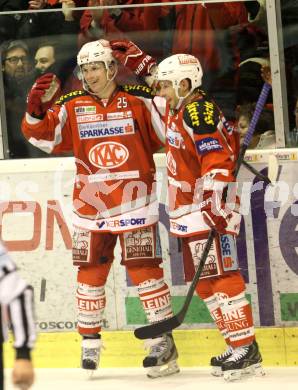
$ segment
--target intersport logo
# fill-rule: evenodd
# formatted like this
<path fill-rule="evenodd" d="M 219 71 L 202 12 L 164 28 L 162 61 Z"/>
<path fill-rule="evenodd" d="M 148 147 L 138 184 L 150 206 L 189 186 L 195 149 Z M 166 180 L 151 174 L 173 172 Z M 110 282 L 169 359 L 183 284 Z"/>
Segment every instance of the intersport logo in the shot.
<path fill-rule="evenodd" d="M 92 147 L 89 153 L 89 161 L 95 166 L 99 168 L 116 168 L 124 164 L 127 160 L 129 156 L 129 152 L 127 148 L 123 145 L 119 143 L 115 142 L 103 142 Z"/>

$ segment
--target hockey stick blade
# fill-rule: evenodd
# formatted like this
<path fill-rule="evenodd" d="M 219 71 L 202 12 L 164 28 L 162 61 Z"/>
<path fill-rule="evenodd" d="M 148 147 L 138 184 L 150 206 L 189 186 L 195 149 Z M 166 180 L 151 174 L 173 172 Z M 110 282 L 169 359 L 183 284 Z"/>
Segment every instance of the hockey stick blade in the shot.
<path fill-rule="evenodd" d="M 214 229 L 211 229 L 205 246 L 201 258 L 198 268 L 192 281 L 186 296 L 185 301 L 180 311 L 172 317 L 146 326 L 135 329 L 134 333 L 137 338 L 141 339 L 145 339 L 159 336 L 165 332 L 169 332 L 182 324 L 193 296 L 197 284 L 200 277 L 206 261 L 214 238 L 216 233 Z M 243 161 L 246 150 L 251 141 L 254 131 L 260 115 L 265 104 L 269 93 L 272 87 L 268 83 L 264 83 L 263 87 L 256 105 L 254 113 L 239 153 L 234 173 L 235 177 L 237 177 L 240 167 Z"/>
<path fill-rule="evenodd" d="M 275 183 L 278 177 L 279 171 L 279 166 L 277 157 L 273 154 L 270 154 L 268 158 L 268 176 L 269 178 L 272 183 Z"/>
<path fill-rule="evenodd" d="M 134 334 L 138 339 L 144 339 L 153 338 L 159 336 L 164 333 L 166 333 L 180 326 L 182 323 L 184 319 L 184 313 L 180 314 L 180 312 L 175 315 L 174 316 L 159 322 L 135 329 Z"/>
<path fill-rule="evenodd" d="M 213 228 L 210 232 L 204 248 L 198 268 L 192 281 L 190 286 L 184 303 L 181 309 L 177 314 L 170 318 L 142 327 L 135 329 L 134 333 L 137 338 L 141 339 L 145 339 L 154 337 L 159 336 L 164 333 L 169 332 L 174 329 L 178 327 L 182 324 L 186 314 L 193 295 L 197 284 L 203 269 L 206 261 L 214 238 L 216 234 L 216 232 Z"/>

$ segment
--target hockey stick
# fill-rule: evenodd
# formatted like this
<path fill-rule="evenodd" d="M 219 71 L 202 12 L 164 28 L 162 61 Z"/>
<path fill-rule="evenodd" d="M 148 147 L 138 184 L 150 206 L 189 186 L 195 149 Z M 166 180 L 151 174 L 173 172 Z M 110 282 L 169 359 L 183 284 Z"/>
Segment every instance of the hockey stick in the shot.
<path fill-rule="evenodd" d="M 270 154 L 268 158 L 268 177 L 271 182 L 272 183 L 276 182 L 277 179 L 279 175 L 279 166 L 277 157 L 273 154 Z"/>
<path fill-rule="evenodd" d="M 264 175 L 256 169 L 244 160 L 243 160 L 242 164 L 251 172 L 261 180 L 265 182 L 266 184 L 271 185 L 272 185 L 272 182 L 269 176 L 269 172 L 267 176 Z M 269 169 L 267 170 L 269 171 Z"/>
<path fill-rule="evenodd" d="M 180 311 L 175 315 L 170 318 L 135 329 L 134 333 L 137 338 L 141 339 L 145 339 L 159 336 L 176 328 L 182 324 L 193 296 L 195 289 L 200 277 L 206 261 L 214 238 L 216 234 L 216 230 L 211 229 L 203 251 L 199 265 L 187 293 L 185 301 Z M 260 94 L 252 119 L 242 145 L 240 151 L 236 164 L 236 167 L 234 173 L 235 177 L 237 177 L 241 164 L 243 161 L 246 150 L 252 138 L 258 120 L 266 101 L 271 88 L 270 84 L 265 83 Z"/>

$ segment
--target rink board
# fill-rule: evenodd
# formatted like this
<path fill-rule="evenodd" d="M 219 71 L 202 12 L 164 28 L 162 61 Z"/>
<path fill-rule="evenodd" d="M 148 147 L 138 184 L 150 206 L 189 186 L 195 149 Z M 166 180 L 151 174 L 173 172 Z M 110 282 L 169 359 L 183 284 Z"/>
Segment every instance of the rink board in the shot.
<path fill-rule="evenodd" d="M 80 368 L 80 348 L 81 338 L 77 333 L 69 332 L 65 333 L 43 333 L 39 335 L 37 345 L 33 355 L 34 363 L 37 368 Z M 208 366 L 211 356 L 219 354 L 224 350 L 225 346 L 223 341 L 217 330 L 212 329 L 206 330 L 179 330 L 173 331 L 179 354 L 179 363 L 181 367 Z M 256 333 L 257 338 L 262 354 L 264 366 L 298 366 L 298 328 L 257 328 Z M 100 366 L 104 368 L 119 367 L 140 367 L 142 361 L 145 355 L 142 341 L 136 339 L 131 331 L 104 331 L 102 336 L 105 348 L 102 353 Z M 11 367 L 14 356 L 14 352 L 12 346 L 12 339 L 5 346 L 5 359 L 7 367 Z"/>
<path fill-rule="evenodd" d="M 71 262 L 71 231 L 72 190 L 74 179 L 74 160 L 70 158 L 51 158 L 34 160 L 8 160 L 0 162 L 0 221 L 1 237 L 10 251 L 25 278 L 33 285 L 35 291 L 37 326 L 40 336 L 40 350 L 47 351 L 52 348 L 59 351 L 59 345 L 68 345 L 70 349 L 78 347 L 78 337 L 73 333 L 76 328 L 75 297 L 76 271 Z M 238 258 L 247 286 L 247 293 L 252 305 L 255 323 L 259 330 L 262 343 L 276 345 L 276 355 L 268 348 L 268 364 L 294 365 L 297 354 L 297 336 L 294 329 L 298 324 L 298 237 L 297 228 L 298 204 L 298 187 L 297 183 L 298 157 L 297 149 L 247 153 L 247 158 L 256 168 L 266 173 L 269 153 L 277 154 L 280 172 L 278 185 L 272 189 L 258 182 L 250 172 L 241 169 L 239 193 L 241 197 L 244 217 L 237 245 Z M 119 334 L 109 331 L 129 331 L 145 323 L 145 318 L 135 289 L 130 283 L 123 267 L 119 266 L 119 247 L 117 247 L 115 261 L 106 286 L 107 306 L 104 327 L 107 336 Z M 168 235 L 168 223 L 166 200 L 167 181 L 164 155 L 156 155 L 157 167 L 158 193 L 160 201 L 160 229 L 166 279 L 171 288 L 174 310 L 179 311 L 188 287 L 184 282 L 178 240 Z M 206 335 L 215 334 L 214 347 L 220 345 L 220 340 L 214 331 L 212 321 L 204 304 L 195 296 L 182 328 L 186 336 L 196 329 L 205 329 Z M 214 350 L 208 343 L 203 349 L 209 352 L 198 354 L 192 348 L 182 356 L 186 365 L 206 364 Z M 118 357 L 116 346 L 111 342 L 112 347 L 106 356 L 106 364 L 132 364 L 123 351 Z M 40 355 L 37 349 L 37 361 L 43 366 L 50 364 Z M 70 360 L 75 362 L 76 354 L 70 354 Z M 132 357 L 137 366 L 140 358 Z M 208 337 L 199 332 L 203 340 Z M 130 332 L 124 338 L 133 337 Z M 116 344 L 121 342 L 117 335 Z"/>

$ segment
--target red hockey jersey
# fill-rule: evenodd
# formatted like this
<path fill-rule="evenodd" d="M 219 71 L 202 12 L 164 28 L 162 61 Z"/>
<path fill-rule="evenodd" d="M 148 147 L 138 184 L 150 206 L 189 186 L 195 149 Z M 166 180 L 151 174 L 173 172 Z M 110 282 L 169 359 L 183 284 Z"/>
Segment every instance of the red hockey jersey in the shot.
<path fill-rule="evenodd" d="M 233 172 L 235 165 L 237 150 L 237 142 L 233 127 L 229 126 L 223 115 L 213 101 L 207 99 L 204 93 L 200 92 L 195 96 L 175 114 L 168 116 L 166 135 L 167 140 L 166 152 L 169 186 L 169 208 L 171 232 L 177 235 L 188 236 L 209 230 L 202 217 L 200 210 L 200 203 L 202 199 L 202 190 L 213 189 L 214 182 L 234 182 Z M 239 231 L 240 215 L 235 211 L 226 232 L 235 234 Z"/>
<path fill-rule="evenodd" d="M 75 157 L 76 171 L 76 178 L 73 195 L 74 213 L 73 223 L 77 226 L 93 231 L 106 232 L 118 232 L 151 225 L 158 220 L 158 207 L 155 191 L 155 169 L 153 154 L 163 145 L 164 136 L 161 132 L 160 119 L 151 90 L 144 86 L 124 86 L 116 90 L 105 107 L 97 98 L 83 91 L 76 91 L 61 97 L 52 108 L 47 111 L 45 118 L 41 120 L 33 118 L 27 112 L 23 120 L 22 129 L 25 137 L 35 146 L 48 153 L 59 153 L 73 151 Z"/>

